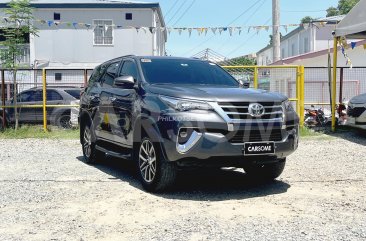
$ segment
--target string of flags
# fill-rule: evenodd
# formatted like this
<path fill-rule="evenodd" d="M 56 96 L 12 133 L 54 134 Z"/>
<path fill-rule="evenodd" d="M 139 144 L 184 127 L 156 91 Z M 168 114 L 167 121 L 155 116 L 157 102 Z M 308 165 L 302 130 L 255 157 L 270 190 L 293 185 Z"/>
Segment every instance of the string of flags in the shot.
<path fill-rule="evenodd" d="M 353 67 L 352 62 L 348 55 L 346 50 L 349 49 L 349 46 L 345 37 L 341 37 L 339 40 L 339 45 L 341 46 L 341 50 L 343 55 L 346 60 L 346 64 L 347 66 L 349 65 L 351 70 Z M 356 47 L 357 43 L 358 42 L 351 42 L 351 48 L 354 49 Z"/>
<path fill-rule="evenodd" d="M 114 24 L 108 25 L 92 24 L 88 23 L 72 22 L 66 22 L 60 21 L 39 19 L 35 19 L 36 22 L 43 25 L 47 25 L 49 27 L 58 26 L 62 25 L 75 28 L 82 28 L 94 30 L 100 28 L 104 28 L 107 32 L 110 28 L 119 29 L 135 29 L 138 33 L 141 31 L 145 33 L 149 32 L 153 34 L 158 31 L 166 32 L 169 34 L 175 32 L 180 35 L 184 32 L 188 32 L 189 36 L 191 36 L 193 32 L 197 32 L 199 36 L 203 35 L 207 35 L 208 32 L 211 32 L 216 35 L 216 34 L 229 33 L 231 36 L 237 33 L 237 34 L 241 35 L 243 31 L 249 32 L 254 31 L 259 35 L 259 32 L 264 30 L 268 32 L 273 25 L 240 26 L 218 27 L 155 27 L 133 26 L 126 26 Z M 306 29 L 315 25 L 314 23 L 306 23 L 302 24 L 292 24 L 280 25 L 287 33 L 289 28 L 302 26 Z M 4 23 L 9 24 L 15 21 L 4 16 L 0 21 Z M 316 23 L 316 27 L 323 27 L 328 23 L 324 22 Z M 21 20 L 15 20 L 20 23 L 21 25 Z"/>

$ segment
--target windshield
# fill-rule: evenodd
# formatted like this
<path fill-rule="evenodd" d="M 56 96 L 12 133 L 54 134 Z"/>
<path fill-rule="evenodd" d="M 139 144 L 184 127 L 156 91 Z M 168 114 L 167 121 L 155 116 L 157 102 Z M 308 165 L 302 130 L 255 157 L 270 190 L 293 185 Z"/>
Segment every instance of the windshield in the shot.
<path fill-rule="evenodd" d="M 182 59 L 141 59 L 141 64 L 145 79 L 151 84 L 173 84 L 196 85 L 212 85 L 221 86 L 238 87 L 239 83 L 229 74 L 221 68 L 215 64 L 203 61 Z"/>
<path fill-rule="evenodd" d="M 66 90 L 65 91 L 65 92 L 72 96 L 76 99 L 80 99 L 80 95 L 81 91 L 80 89 L 68 89 Z"/>

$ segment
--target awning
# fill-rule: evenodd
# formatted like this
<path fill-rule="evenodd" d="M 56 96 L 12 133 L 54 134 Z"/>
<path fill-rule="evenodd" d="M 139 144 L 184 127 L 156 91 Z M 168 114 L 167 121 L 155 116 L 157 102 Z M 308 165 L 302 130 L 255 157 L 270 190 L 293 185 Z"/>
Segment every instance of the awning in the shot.
<path fill-rule="evenodd" d="M 366 39 L 366 0 L 360 0 L 358 3 L 338 25 L 335 31 L 335 36 L 338 37 L 344 36 L 348 39 Z"/>

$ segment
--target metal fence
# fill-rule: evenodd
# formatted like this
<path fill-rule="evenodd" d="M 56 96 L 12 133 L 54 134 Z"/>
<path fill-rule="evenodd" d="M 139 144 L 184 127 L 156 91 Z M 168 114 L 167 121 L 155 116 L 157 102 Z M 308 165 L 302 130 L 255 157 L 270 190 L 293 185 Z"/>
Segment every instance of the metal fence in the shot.
<path fill-rule="evenodd" d="M 42 96 L 38 97 L 39 100 L 20 102 L 17 105 L 18 114 L 29 117 L 31 123 L 43 123 L 46 129 L 47 125 L 50 121 L 50 115 L 45 115 L 44 113 L 53 111 L 56 108 L 70 108 L 70 109 L 77 106 L 70 104 L 53 103 L 51 100 L 47 102 L 46 87 L 63 87 L 67 88 L 72 87 L 85 87 L 92 72 L 92 69 L 21 69 L 17 71 L 16 78 L 16 86 L 14 89 L 14 73 L 9 70 L 1 70 L 0 73 L 0 89 L 1 109 L 7 109 L 7 113 L 10 109 L 14 109 L 14 96 L 19 96 L 19 94 L 27 90 L 34 89 L 43 91 Z M 0 123 L 1 127 L 5 126 L 5 122 L 10 119 L 5 116 L 5 111 L 0 111 L 2 123 Z M 38 115 L 31 116 L 33 112 L 40 114 Z M 42 114 L 42 118 L 38 117 Z"/>
<path fill-rule="evenodd" d="M 292 101 L 295 108 L 300 117 L 300 123 L 302 127 L 304 120 L 304 115 L 300 113 L 304 113 L 304 90 L 303 86 L 304 80 L 304 66 L 223 66 L 226 70 L 238 80 L 249 83 L 250 87 L 257 88 L 280 93 L 288 97 L 290 101 Z"/>
<path fill-rule="evenodd" d="M 258 88 L 281 93 L 289 97 L 301 119 L 302 126 L 304 119 L 304 108 L 312 105 L 323 108 L 326 112 L 330 112 L 330 98 L 329 75 L 329 69 L 325 67 L 282 66 L 222 66 L 237 79 L 249 83 L 251 87 Z M 39 88 L 43 90 L 44 82 L 46 87 L 84 87 L 87 83 L 92 71 L 91 69 L 22 69 L 17 72 L 17 79 L 16 94 L 32 88 Z M 337 103 L 343 103 L 349 101 L 351 98 L 362 93 L 366 93 L 366 67 L 342 68 L 337 68 Z M 12 106 L 6 105 L 14 96 L 13 73 L 8 70 L 1 70 L 0 73 L 0 95 L 2 102 L 1 104 L 2 108 L 12 108 Z M 44 106 L 43 103 L 29 106 L 17 106 L 21 109 L 32 108 L 45 108 L 49 107 L 48 103 Z M 56 108 L 59 106 L 51 105 Z"/>

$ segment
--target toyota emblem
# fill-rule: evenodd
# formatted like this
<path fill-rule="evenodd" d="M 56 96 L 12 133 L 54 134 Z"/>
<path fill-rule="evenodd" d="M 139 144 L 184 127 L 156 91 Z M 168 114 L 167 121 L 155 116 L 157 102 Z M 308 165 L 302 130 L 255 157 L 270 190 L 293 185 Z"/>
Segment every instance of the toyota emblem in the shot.
<path fill-rule="evenodd" d="M 253 117 L 257 117 L 256 118 L 263 116 L 265 112 L 265 109 L 263 105 L 256 103 L 252 103 L 254 104 L 250 104 L 248 110 L 249 114 Z"/>

